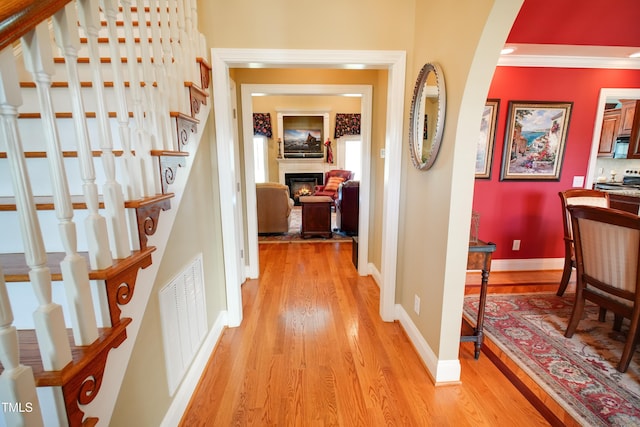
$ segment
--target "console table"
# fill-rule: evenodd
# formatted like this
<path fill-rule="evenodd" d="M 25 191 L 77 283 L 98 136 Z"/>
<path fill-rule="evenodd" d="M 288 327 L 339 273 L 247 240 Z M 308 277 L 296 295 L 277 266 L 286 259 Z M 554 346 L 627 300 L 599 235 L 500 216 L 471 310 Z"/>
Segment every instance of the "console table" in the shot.
<path fill-rule="evenodd" d="M 487 293 L 488 281 L 490 271 L 492 254 L 496 249 L 496 244 L 489 242 L 478 241 L 469 243 L 467 266 L 467 270 L 481 270 L 482 277 L 477 320 L 473 335 L 467 336 L 461 336 L 460 342 L 475 342 L 475 350 L 474 354 L 475 360 L 479 358 L 484 335 L 483 334 L 483 326 Z"/>

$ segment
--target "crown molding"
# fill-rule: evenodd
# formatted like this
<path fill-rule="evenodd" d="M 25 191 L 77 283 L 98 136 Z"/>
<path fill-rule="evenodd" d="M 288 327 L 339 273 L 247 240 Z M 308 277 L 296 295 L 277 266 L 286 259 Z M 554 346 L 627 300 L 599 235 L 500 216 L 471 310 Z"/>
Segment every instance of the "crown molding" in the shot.
<path fill-rule="evenodd" d="M 513 54 L 500 56 L 497 66 L 524 67 L 534 67 L 577 68 L 591 68 L 614 69 L 640 69 L 640 59 L 636 58 L 588 57 L 590 56 L 567 56 L 545 55 L 516 55 Z"/>

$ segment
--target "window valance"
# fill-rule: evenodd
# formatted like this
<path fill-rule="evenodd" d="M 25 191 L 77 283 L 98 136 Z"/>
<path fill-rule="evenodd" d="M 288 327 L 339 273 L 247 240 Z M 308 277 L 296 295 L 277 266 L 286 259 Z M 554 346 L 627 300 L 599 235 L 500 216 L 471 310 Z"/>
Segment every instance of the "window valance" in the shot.
<path fill-rule="evenodd" d="M 272 128 L 270 116 L 270 113 L 253 113 L 253 123 L 254 135 L 262 135 L 268 138 L 272 138 Z"/>
<path fill-rule="evenodd" d="M 361 121 L 361 114 L 357 113 L 337 113 L 336 116 L 335 134 L 334 138 L 338 138 L 344 135 L 360 135 Z"/>

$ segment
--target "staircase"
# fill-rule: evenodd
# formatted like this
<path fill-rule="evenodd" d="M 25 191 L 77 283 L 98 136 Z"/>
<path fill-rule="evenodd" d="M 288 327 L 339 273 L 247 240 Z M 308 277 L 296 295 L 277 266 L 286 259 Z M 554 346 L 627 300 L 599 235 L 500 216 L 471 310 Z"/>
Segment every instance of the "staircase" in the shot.
<path fill-rule="evenodd" d="M 196 0 L 11 0 L 0 6 L 0 363 L 0 401 L 7 426 L 69 425 L 74 426 L 107 425 L 91 412 L 91 402 L 99 398 L 103 379 L 122 378 L 127 363 L 108 363 L 111 351 L 127 340 L 136 340 L 135 317 L 143 314 L 155 274 L 150 267 L 168 243 L 168 232 L 155 233 L 160 229 L 170 230 L 176 217 L 167 213 L 181 198 L 181 188 L 173 184 L 177 174 L 190 174 L 190 156 L 196 151 L 209 111 L 210 72 L 203 39 L 197 28 Z M 116 399 L 116 392 L 104 398 Z"/>

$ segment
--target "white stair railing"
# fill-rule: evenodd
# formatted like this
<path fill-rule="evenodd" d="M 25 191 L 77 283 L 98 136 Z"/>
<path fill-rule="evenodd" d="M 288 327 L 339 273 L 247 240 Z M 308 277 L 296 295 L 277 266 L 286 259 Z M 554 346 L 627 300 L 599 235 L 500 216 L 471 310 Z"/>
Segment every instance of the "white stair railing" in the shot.
<path fill-rule="evenodd" d="M 0 135 L 6 141 L 7 157 L 11 171 L 14 194 L 23 240 L 25 258 L 29 271 L 29 277 L 38 302 L 38 306 L 33 316 L 41 359 L 45 370 L 59 370 L 72 360 L 61 306 L 52 302 L 51 274 L 47 262 L 47 258 L 28 173 L 17 123 L 17 108 L 22 104 L 22 100 L 15 60 L 12 49 L 4 49 L 0 54 Z"/>
<path fill-rule="evenodd" d="M 88 211 L 85 221 L 90 267 L 94 269 L 105 269 L 113 264 L 110 251 L 106 220 L 99 212 L 99 201 L 93 157 L 77 65 L 78 51 L 80 44 L 77 24 L 78 20 L 75 4 L 70 2 L 66 7 L 62 9 L 53 16 L 56 43 L 64 56 L 72 107 L 80 170 L 83 183 L 83 192 Z"/>
<path fill-rule="evenodd" d="M 157 92 L 159 100 L 158 106 L 161 110 L 160 117 L 160 127 L 159 131 L 163 135 L 161 148 L 169 150 L 173 148 L 173 139 L 170 137 L 172 129 L 169 114 L 171 103 L 170 101 L 172 89 L 169 85 L 168 70 L 163 59 L 163 51 L 160 18 L 158 12 L 158 7 L 159 3 L 155 0 L 149 0 L 152 42 L 153 62 L 158 90 Z"/>
<path fill-rule="evenodd" d="M 126 258 L 131 254 L 128 229 L 125 217 L 123 189 L 121 185 L 116 179 L 115 157 L 113 151 L 113 142 L 106 103 L 106 97 L 104 93 L 104 82 L 100 60 L 100 53 L 98 43 L 98 35 L 100 24 L 100 14 L 98 6 L 98 0 L 77 0 L 79 22 L 88 40 L 89 54 L 93 86 L 97 98 L 96 109 L 102 161 L 105 175 L 105 182 L 103 186 L 103 195 L 112 257 L 119 259 Z"/>
<path fill-rule="evenodd" d="M 151 137 L 145 126 L 145 108 L 143 102 L 143 96 L 141 85 L 142 79 L 140 75 L 144 68 L 138 66 L 137 62 L 138 56 L 136 50 L 136 45 L 133 30 L 133 22 L 131 10 L 131 1 L 127 0 L 121 0 L 124 25 L 126 50 L 127 54 L 127 67 L 129 71 L 129 86 L 131 95 L 133 112 L 133 122 L 132 139 L 135 143 L 137 167 L 140 171 L 140 180 L 138 183 L 138 194 L 147 197 L 156 194 L 156 181 L 152 174 L 157 171 L 153 166 L 150 152 L 152 147 L 151 144 Z M 146 31 L 146 20 L 138 23 L 138 27 L 144 27 Z M 141 38 L 143 31 L 139 31 Z"/>
<path fill-rule="evenodd" d="M 18 405 L 4 410 L 5 420 L 9 426 L 20 425 L 38 427 L 43 425 L 40 407 L 35 384 L 32 368 L 21 364 L 17 329 L 13 325 L 13 314 L 6 287 L 2 268 L 0 264 L 0 361 L 4 369 L 0 377 L 0 400 L 5 405 Z"/>
<path fill-rule="evenodd" d="M 115 0 L 100 0 L 100 4 L 107 23 L 111 63 L 113 73 L 116 107 L 119 135 L 123 150 L 123 154 L 122 158 L 125 166 L 126 175 L 125 188 L 125 195 L 129 200 L 134 199 L 139 199 L 141 195 L 139 184 L 141 181 L 141 174 L 135 158 L 132 153 L 131 134 L 131 130 L 129 127 L 129 110 L 127 104 L 126 93 L 123 73 L 119 51 L 118 41 L 117 20 L 118 8 Z"/>

